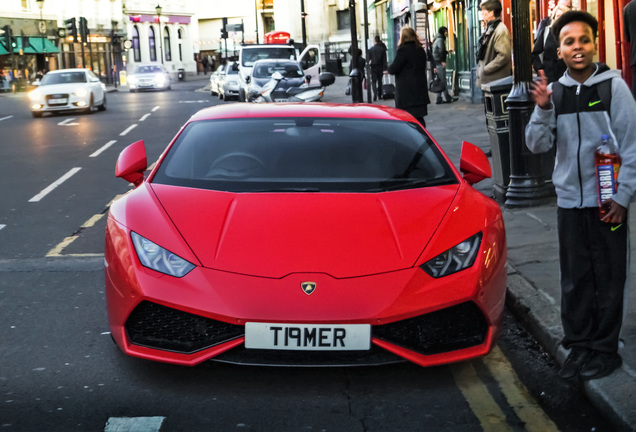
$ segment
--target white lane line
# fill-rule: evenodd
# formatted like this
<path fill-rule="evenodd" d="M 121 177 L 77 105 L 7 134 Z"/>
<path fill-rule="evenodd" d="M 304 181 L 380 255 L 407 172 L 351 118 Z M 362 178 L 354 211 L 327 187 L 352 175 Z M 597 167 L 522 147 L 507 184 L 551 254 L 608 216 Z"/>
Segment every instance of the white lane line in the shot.
<path fill-rule="evenodd" d="M 2 118 L 0 118 L 0 122 L 1 121 L 12 118 L 14 116 L 10 115 Z"/>
<path fill-rule="evenodd" d="M 156 106 L 150 111 L 153 112 L 157 111 L 160 107 L 161 106 Z"/>
<path fill-rule="evenodd" d="M 121 131 L 120 136 L 124 136 L 126 135 L 132 130 L 136 127 L 137 127 L 137 124 L 134 124 L 132 125 L 122 132 Z"/>
<path fill-rule="evenodd" d="M 104 432 L 159 432 L 165 417 L 155 416 L 157 417 L 110 417 L 105 426 Z"/>
<path fill-rule="evenodd" d="M 0 224 L 0 230 L 1 230 L 7 226 L 4 224 Z"/>
<path fill-rule="evenodd" d="M 106 150 L 111 146 L 117 142 L 116 140 L 111 140 L 99 149 L 90 155 L 89 157 L 96 157 Z"/>
<path fill-rule="evenodd" d="M 74 123 L 76 122 L 71 123 L 71 121 L 75 120 L 75 118 L 68 118 L 57 124 L 59 125 L 66 126 L 70 126 L 79 125 L 79 123 Z"/>
<path fill-rule="evenodd" d="M 71 169 L 71 170 L 61 177 L 56 181 L 43 190 L 41 192 L 30 199 L 29 202 L 37 202 L 39 201 L 56 188 L 75 174 L 82 168 L 76 167 Z"/>
<path fill-rule="evenodd" d="M 140 122 L 143 121 L 151 115 L 152 114 L 148 113 L 144 115 L 139 119 Z"/>

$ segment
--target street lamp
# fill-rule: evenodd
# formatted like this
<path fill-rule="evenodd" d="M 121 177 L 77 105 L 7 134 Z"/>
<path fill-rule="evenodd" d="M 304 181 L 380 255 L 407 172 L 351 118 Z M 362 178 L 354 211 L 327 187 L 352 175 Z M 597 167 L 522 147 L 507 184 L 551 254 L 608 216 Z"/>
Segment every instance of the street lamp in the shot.
<path fill-rule="evenodd" d="M 46 50 L 44 36 L 46 32 L 46 24 L 43 19 L 42 10 L 43 10 L 44 0 L 36 0 L 36 2 L 39 8 L 40 12 L 40 20 L 38 24 L 38 28 L 41 35 L 42 41 L 42 45 L 43 53 L 46 53 Z"/>
<path fill-rule="evenodd" d="M 155 9 L 158 17 L 159 37 L 160 51 L 161 61 L 162 65 L 164 61 L 163 56 L 162 38 L 161 23 L 161 16 L 162 8 L 158 3 Z"/>

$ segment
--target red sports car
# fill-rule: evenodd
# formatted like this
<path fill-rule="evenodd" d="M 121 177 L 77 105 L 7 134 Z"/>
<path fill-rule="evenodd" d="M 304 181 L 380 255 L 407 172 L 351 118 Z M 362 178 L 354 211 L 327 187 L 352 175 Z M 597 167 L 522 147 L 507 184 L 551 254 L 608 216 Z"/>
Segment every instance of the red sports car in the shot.
<path fill-rule="evenodd" d="M 500 206 L 470 185 L 490 176 L 490 165 L 483 151 L 464 141 L 459 172 L 425 130 L 405 111 L 368 105 L 282 104 L 236 104 L 204 109 L 193 116 L 177 134 L 148 175 L 143 140 L 124 149 L 117 162 L 116 175 L 134 184 L 136 188 L 111 206 L 107 224 L 105 254 L 105 279 L 109 324 L 115 342 L 129 356 L 190 366 L 212 359 L 233 363 L 306 366 L 380 364 L 406 360 L 425 366 L 458 361 L 488 354 L 496 339 L 500 326 L 506 286 L 506 240 Z"/>

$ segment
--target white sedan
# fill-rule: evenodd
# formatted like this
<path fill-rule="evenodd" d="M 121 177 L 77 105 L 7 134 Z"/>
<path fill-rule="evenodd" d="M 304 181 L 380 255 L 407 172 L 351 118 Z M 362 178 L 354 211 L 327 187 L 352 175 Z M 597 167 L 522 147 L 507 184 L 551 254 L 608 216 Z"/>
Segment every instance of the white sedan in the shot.
<path fill-rule="evenodd" d="M 75 110 L 79 110 L 91 113 L 96 109 L 106 110 L 106 88 L 97 76 L 89 69 L 78 68 L 76 69 L 63 69 L 48 72 L 42 79 L 37 88 L 29 93 L 30 107 L 33 117 L 41 117 L 44 112 L 51 112 Z"/>

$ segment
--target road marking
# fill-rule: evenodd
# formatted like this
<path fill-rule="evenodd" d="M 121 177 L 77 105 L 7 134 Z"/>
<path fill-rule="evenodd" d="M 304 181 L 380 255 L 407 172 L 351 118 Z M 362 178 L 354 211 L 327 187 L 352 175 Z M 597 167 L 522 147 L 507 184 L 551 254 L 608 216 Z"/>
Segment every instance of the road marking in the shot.
<path fill-rule="evenodd" d="M 498 384 L 509 404 L 516 413 L 519 419 L 523 421 L 528 432 L 558 432 L 558 428 L 538 405 L 529 393 L 514 371 L 512 366 L 502 352 L 499 347 L 495 347 L 493 350 L 483 361 L 486 365 Z"/>
<path fill-rule="evenodd" d="M 144 115 L 139 119 L 140 122 L 143 121 L 151 115 L 152 114 L 148 113 Z"/>
<path fill-rule="evenodd" d="M 104 151 L 117 142 L 116 140 L 111 140 L 99 149 L 89 156 L 90 157 L 96 157 Z"/>
<path fill-rule="evenodd" d="M 136 127 L 137 127 L 137 124 L 134 124 L 132 125 L 122 132 L 121 131 L 120 136 L 124 136 L 126 135 L 132 130 Z"/>
<path fill-rule="evenodd" d="M 157 416 L 155 417 L 110 417 L 107 422 L 105 427 L 104 432 L 159 432 L 165 418 Z"/>
<path fill-rule="evenodd" d="M 14 116 L 10 115 L 2 118 L 0 118 L 0 122 L 1 121 L 12 118 Z"/>
<path fill-rule="evenodd" d="M 79 230 L 70 236 L 66 237 L 63 241 L 58 244 L 46 254 L 46 257 L 58 257 L 62 256 L 62 252 L 73 242 L 79 237 L 79 235 L 84 229 L 92 227 L 100 220 L 105 216 L 105 213 L 100 213 L 93 216 L 83 224 L 81 225 Z M 86 254 L 67 254 L 63 256 L 84 257 L 88 257 L 103 256 L 103 254 L 88 253 Z"/>
<path fill-rule="evenodd" d="M 65 126 L 72 126 L 79 125 L 79 123 L 69 123 L 73 120 L 75 120 L 75 118 L 68 118 L 63 121 L 58 123 L 58 125 Z"/>
<path fill-rule="evenodd" d="M 56 188 L 75 174 L 82 169 L 79 167 L 73 168 L 59 179 L 43 190 L 41 192 L 30 199 L 29 202 L 37 202 L 39 201 Z"/>
<path fill-rule="evenodd" d="M 5 224 L 0 224 L 0 230 L 4 229 L 6 226 Z"/>
<path fill-rule="evenodd" d="M 513 431 L 507 423 L 506 417 L 489 392 L 485 384 L 481 381 L 472 365 L 468 362 L 451 365 L 451 369 L 456 383 L 473 412 L 479 420 L 483 431 L 486 432 L 509 432 Z"/>
<path fill-rule="evenodd" d="M 153 112 L 157 111 L 160 107 L 161 106 L 156 106 L 150 111 Z"/>

